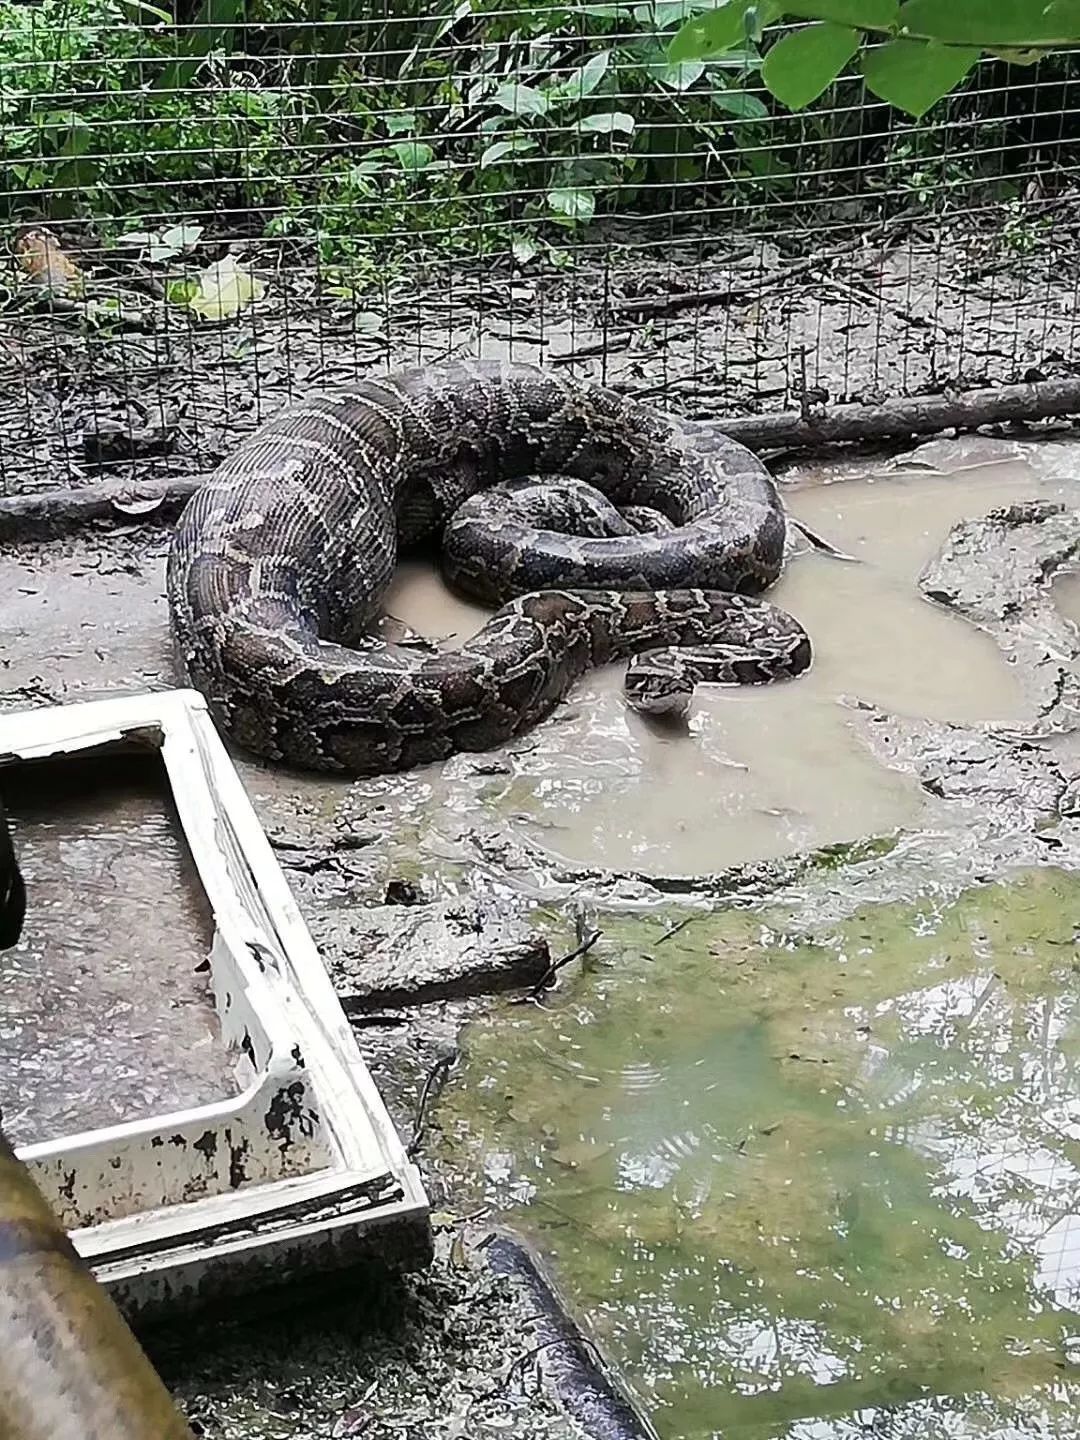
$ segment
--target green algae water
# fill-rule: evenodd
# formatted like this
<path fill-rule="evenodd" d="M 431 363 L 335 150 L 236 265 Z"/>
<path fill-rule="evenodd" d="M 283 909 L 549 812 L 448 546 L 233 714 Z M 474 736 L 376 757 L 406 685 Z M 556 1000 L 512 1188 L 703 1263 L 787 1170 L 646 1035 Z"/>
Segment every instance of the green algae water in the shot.
<path fill-rule="evenodd" d="M 464 1077 L 442 1112 L 454 1153 L 493 1210 L 532 1234 L 553 1261 L 562 1284 L 664 1436 L 814 1439 L 1063 1436 L 1080 1433 L 1080 951 L 1080 880 L 1048 869 L 972 890 L 956 899 L 869 910 L 848 922 L 797 938 L 747 912 L 698 916 L 670 934 L 675 915 L 604 921 L 603 961 L 570 982 L 542 1008 L 512 1005 L 471 1029 Z"/>

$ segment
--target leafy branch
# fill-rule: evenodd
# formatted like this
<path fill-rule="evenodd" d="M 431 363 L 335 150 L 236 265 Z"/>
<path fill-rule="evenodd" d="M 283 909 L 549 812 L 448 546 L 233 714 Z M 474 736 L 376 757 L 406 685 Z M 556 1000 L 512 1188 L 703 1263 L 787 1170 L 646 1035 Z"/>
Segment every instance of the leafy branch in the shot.
<path fill-rule="evenodd" d="M 795 111 L 811 104 L 855 59 L 868 89 L 879 98 L 918 118 L 954 89 L 985 54 L 1019 64 L 1031 64 L 1045 52 L 1080 44 L 1080 0 L 915 0 L 770 0 L 725 0 L 713 10 L 691 16 L 673 37 L 667 53 L 672 65 L 715 57 L 748 44 L 759 44 L 770 27 L 801 20 L 813 22 L 788 30 L 769 47 L 760 73 L 766 86 L 779 101 Z"/>

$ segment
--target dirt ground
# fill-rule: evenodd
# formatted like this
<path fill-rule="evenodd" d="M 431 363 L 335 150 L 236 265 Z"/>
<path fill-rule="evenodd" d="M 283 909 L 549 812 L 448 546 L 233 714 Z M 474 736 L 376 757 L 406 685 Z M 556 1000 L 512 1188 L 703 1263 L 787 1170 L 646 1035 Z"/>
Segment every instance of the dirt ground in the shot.
<path fill-rule="evenodd" d="M 565 253 L 565 263 L 505 267 L 431 263 L 391 270 L 347 299 L 327 293 L 312 270 L 269 264 L 256 248 L 243 258 L 266 285 L 264 297 L 229 320 L 208 323 L 147 293 L 145 275 L 88 263 L 88 300 L 52 315 L 24 284 L 0 315 L 0 494 L 110 478 L 142 479 L 210 470 L 242 435 L 293 395 L 399 365 L 465 354 L 545 362 L 701 418 L 851 401 L 862 402 L 1069 374 L 1074 369 L 1078 276 L 1071 230 L 1059 211 L 1040 218 L 930 230 L 910 223 L 841 236 L 809 259 L 791 245 L 755 237 L 742 244 L 686 234 L 676 243 L 645 233 L 611 235 Z"/>
<path fill-rule="evenodd" d="M 427 276 L 422 286 L 391 278 L 361 324 L 353 307 L 316 301 L 310 276 L 268 276 L 267 299 L 232 323 L 196 328 L 143 297 L 138 328 L 89 326 L 82 316 L 0 315 L 0 489 L 9 495 L 97 480 L 188 474 L 209 469 L 237 439 L 293 393 L 399 363 L 467 352 L 545 359 L 703 417 L 797 404 L 801 391 L 836 402 L 1070 372 L 1077 278 L 1047 234 L 1033 247 L 1000 231 L 951 241 L 909 233 L 853 248 L 791 278 L 775 246 L 733 260 L 692 245 L 648 266 L 632 253 L 550 274 Z M 1023 679 L 1025 723 L 998 727 L 926 721 L 865 704 L 853 721 L 878 762 L 905 773 L 930 809 L 923 823 L 896 839 L 682 878 L 573 865 L 479 814 L 497 773 L 473 761 L 450 767 L 445 789 L 377 781 L 356 786 L 282 774 L 240 761 L 241 774 L 338 983 L 375 934 L 394 934 L 414 907 L 385 904 L 394 886 L 419 886 L 421 900 L 475 910 L 483 925 L 543 923 L 555 954 L 604 906 L 695 905 L 724 896 L 749 904 L 766 889 L 796 910 L 821 914 L 905 894 L 928 876 L 947 889 L 1016 865 L 1080 861 L 1079 639 L 1051 601 L 1046 575 L 1076 563 L 1077 512 L 1037 502 L 959 531 L 923 591 L 988 632 Z M 439 1221 L 439 1252 L 432 1270 L 379 1293 L 217 1329 L 201 1344 L 159 1336 L 152 1351 L 202 1435 L 222 1437 L 389 1435 L 551 1437 L 578 1433 L 540 1389 L 520 1296 L 471 1260 L 461 1241 L 458 1178 L 430 1145 L 420 1151 Z M 46 545 L 13 546 L 2 558 L 6 640 L 4 704 L 7 708 L 175 684 L 160 583 L 168 532 L 130 518 Z M 402 1135 L 413 1134 L 425 1080 L 456 1050 L 461 1024 L 485 1000 L 441 998 L 386 1025 L 359 1020 L 361 1043 Z M 104 432 L 135 434 L 136 458 L 100 464 Z M 664 307 L 689 288 L 730 291 L 723 304 Z M 426 828 L 434 805 L 461 821 L 456 827 Z M 1058 475 L 1080 469 L 1070 446 L 1049 467 Z M 505 815 L 520 798 L 509 783 L 496 810 Z M 513 779 L 515 755 L 499 761 Z"/>
<path fill-rule="evenodd" d="M 510 823 L 519 794 L 489 789 L 536 760 L 537 749 L 464 759 L 441 774 L 354 784 L 291 775 L 238 758 L 240 771 L 331 972 L 346 993 L 382 935 L 401 948 L 399 971 L 431 942 L 410 929 L 419 917 L 466 909 L 484 925 L 539 923 L 555 952 L 572 946 L 575 926 L 607 913 L 662 909 L 673 921 L 719 899 L 745 908 L 765 895 L 805 925 L 930 888 L 942 896 L 1019 866 L 1080 864 L 1080 731 L 1080 632 L 1058 605 L 1048 580 L 1080 558 L 1080 510 L 1062 503 L 1080 466 L 1074 442 L 1029 447 L 1029 461 L 1039 460 L 1045 494 L 961 525 L 923 578 L 923 592 L 988 632 L 1018 676 L 1024 718 L 1016 723 L 985 725 L 924 720 L 863 702 L 850 713 L 862 741 L 881 765 L 906 775 L 926 806 L 914 822 L 892 834 L 710 873 L 676 876 L 572 864 Z M 203 1435 L 223 1437 L 398 1435 L 553 1437 L 578 1433 L 538 1383 L 527 1307 L 511 1283 L 492 1277 L 465 1242 L 478 1223 L 468 1182 L 439 1145 L 438 1105 L 429 1113 L 419 1154 L 437 1214 L 438 1255 L 430 1271 L 382 1289 L 209 1327 L 195 1346 L 183 1335 L 153 1337 L 152 1352 Z M 0 585 L 8 597 L 5 706 L 12 707 L 174 684 L 160 584 L 168 532 L 126 522 L 50 543 L 13 546 L 0 559 Z M 357 1018 L 360 1043 L 403 1137 L 417 1133 L 421 1092 L 439 1062 L 454 1058 L 462 1024 L 491 1000 L 446 998 L 397 1010 L 382 1002 L 375 974 Z M 545 724 L 546 744 L 583 720 L 572 708 Z M 417 890 L 419 904 L 386 904 L 404 886 Z"/>

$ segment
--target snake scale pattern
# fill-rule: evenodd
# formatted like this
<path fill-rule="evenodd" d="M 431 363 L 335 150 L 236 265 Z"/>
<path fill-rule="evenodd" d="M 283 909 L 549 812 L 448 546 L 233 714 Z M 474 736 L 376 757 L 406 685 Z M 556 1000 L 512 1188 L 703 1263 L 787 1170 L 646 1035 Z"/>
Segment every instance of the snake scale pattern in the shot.
<path fill-rule="evenodd" d="M 587 669 L 630 658 L 625 685 L 630 704 L 648 714 L 684 714 L 696 682 L 758 683 L 796 675 L 811 662 L 810 642 L 796 620 L 754 596 L 776 579 L 783 565 L 786 525 L 776 486 L 760 460 L 712 427 L 672 418 L 604 388 L 524 365 L 465 361 L 412 368 L 307 399 L 278 413 L 246 439 L 188 504 L 173 536 L 166 576 L 170 615 L 180 661 L 226 734 L 249 751 L 294 766 L 360 775 L 395 771 L 498 745 L 538 723 Z M 392 576 L 399 550 L 441 542 L 444 575 L 456 590 L 498 608 L 477 634 L 451 651 L 376 642 L 368 632 Z"/>

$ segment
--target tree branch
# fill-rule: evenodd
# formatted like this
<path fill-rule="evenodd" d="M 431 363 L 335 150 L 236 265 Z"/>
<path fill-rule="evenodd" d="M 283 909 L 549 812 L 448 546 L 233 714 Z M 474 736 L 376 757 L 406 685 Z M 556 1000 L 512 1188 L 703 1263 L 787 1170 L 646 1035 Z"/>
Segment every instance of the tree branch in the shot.
<path fill-rule="evenodd" d="M 817 449 L 839 444 L 908 438 L 950 430 L 968 431 L 987 425 L 1028 422 L 1044 419 L 1080 415 L 1080 376 L 982 389 L 939 396 L 904 397 L 874 405 L 845 405 L 806 416 L 797 411 L 757 416 L 718 418 L 715 423 L 720 431 L 756 451 L 783 449 Z"/>

